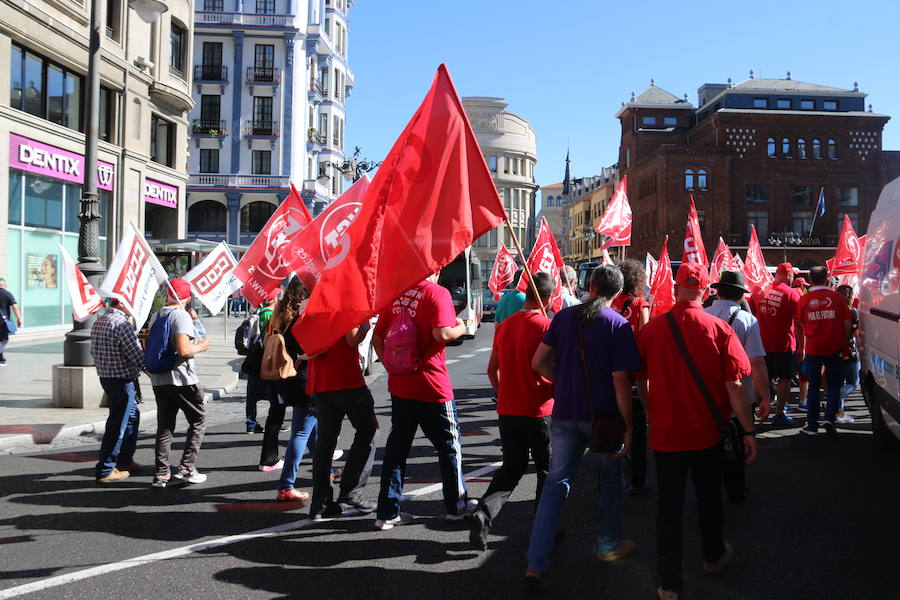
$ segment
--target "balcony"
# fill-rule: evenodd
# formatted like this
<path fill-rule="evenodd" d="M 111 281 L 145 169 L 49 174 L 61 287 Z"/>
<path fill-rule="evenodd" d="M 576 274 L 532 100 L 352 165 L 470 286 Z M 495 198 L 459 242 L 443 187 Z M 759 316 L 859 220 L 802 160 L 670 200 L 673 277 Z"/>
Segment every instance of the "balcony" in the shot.
<path fill-rule="evenodd" d="M 277 67 L 271 67 L 251 66 L 246 68 L 246 81 L 249 87 L 251 95 L 253 92 L 254 85 L 269 85 L 275 87 L 280 83 L 280 69 Z"/>
<path fill-rule="evenodd" d="M 277 121 L 265 120 L 248 120 L 244 122 L 244 136 L 263 137 L 277 137 L 279 134 L 279 124 Z"/>
<path fill-rule="evenodd" d="M 195 25 L 243 25 L 257 27 L 280 27 L 284 28 L 292 26 L 295 16 L 291 15 L 265 14 L 253 14 L 226 12 L 202 11 L 195 12 Z"/>
<path fill-rule="evenodd" d="M 197 136 L 201 136 L 222 137 L 227 135 L 226 128 L 226 120 L 220 120 L 194 119 L 192 123 L 192 135 Z"/>
<path fill-rule="evenodd" d="M 314 149 L 313 146 L 318 146 L 320 149 L 326 145 L 327 141 L 327 135 L 320 135 L 315 128 L 311 128 L 308 130 L 307 149 L 310 150 Z"/>
<path fill-rule="evenodd" d="M 227 187 L 250 188 L 287 188 L 290 184 L 290 178 L 286 176 L 268 175 L 233 175 L 211 174 L 192 174 L 189 179 L 188 187 Z"/>
<path fill-rule="evenodd" d="M 228 81 L 228 67 L 223 65 L 213 65 L 201 64 L 193 66 L 193 77 L 195 82 L 208 82 L 219 83 Z"/>

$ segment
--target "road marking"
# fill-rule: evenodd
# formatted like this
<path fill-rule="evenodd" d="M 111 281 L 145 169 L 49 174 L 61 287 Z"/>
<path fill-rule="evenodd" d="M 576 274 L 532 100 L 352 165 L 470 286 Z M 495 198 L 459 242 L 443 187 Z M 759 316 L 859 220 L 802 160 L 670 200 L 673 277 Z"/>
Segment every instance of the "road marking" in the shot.
<path fill-rule="evenodd" d="M 478 352 L 487 352 L 493 349 L 490 347 L 485 347 L 483 348 L 479 348 L 475 351 Z"/>
<path fill-rule="evenodd" d="M 445 361 L 447 365 L 451 365 L 456 363 L 459 362 L 459 359 L 449 359 Z"/>
<path fill-rule="evenodd" d="M 472 354 L 466 354 L 462 355 L 459 355 L 458 358 L 461 359 L 465 359 L 472 358 L 476 355 Z"/>
<path fill-rule="evenodd" d="M 111 573 L 170 559 L 183 557 L 191 554 L 232 544 L 305 528 L 315 523 L 321 523 L 331 520 L 314 521 L 307 519 L 300 520 L 242 534 L 233 535 L 137 557 L 69 573 L 17 586 L 0 591 L 0 600 L 17 597 L 34 592 L 44 590 Z M 443 483 L 437 483 L 407 492 L 402 498 L 407 499 L 422 496 L 442 490 Z M 477 478 L 497 470 L 503 462 L 495 462 L 475 470 L 465 475 L 466 479 Z"/>

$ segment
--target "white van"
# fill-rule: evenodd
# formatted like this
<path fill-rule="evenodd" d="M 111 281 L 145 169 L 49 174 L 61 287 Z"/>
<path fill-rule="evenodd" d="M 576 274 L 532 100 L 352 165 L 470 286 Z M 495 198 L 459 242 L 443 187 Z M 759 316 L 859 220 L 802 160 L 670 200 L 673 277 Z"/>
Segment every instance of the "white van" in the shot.
<path fill-rule="evenodd" d="M 871 216 L 865 250 L 860 288 L 860 327 L 861 383 L 864 397 L 871 413 L 875 445 L 883 450 L 897 446 L 900 439 L 900 177 L 885 187 Z"/>

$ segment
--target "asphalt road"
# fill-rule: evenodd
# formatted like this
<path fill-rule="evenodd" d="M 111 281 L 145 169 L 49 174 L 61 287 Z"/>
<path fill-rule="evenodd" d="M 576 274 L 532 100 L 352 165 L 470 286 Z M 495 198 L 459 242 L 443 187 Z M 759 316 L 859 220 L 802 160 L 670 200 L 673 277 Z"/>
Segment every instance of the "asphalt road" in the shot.
<path fill-rule="evenodd" d="M 212 427 L 206 434 L 199 464 L 210 480 L 199 486 L 151 490 L 149 475 L 139 475 L 114 486 L 98 489 L 92 478 L 97 445 L 32 455 L 0 456 L 0 598 L 174 598 L 499 598 L 528 596 L 522 582 L 536 479 L 527 475 L 496 523 L 487 553 L 470 549 L 466 523 L 445 524 L 435 455 L 426 439 L 416 438 L 407 470 L 407 492 L 414 494 L 403 506 L 417 517 L 413 523 L 383 532 L 373 530 L 373 515 L 309 523 L 303 506 L 274 503 L 277 474 L 256 471 L 260 437 L 242 434 L 242 423 Z M 839 441 L 798 436 L 796 428 L 763 435 L 760 459 L 750 468 L 751 495 L 743 505 L 726 508 L 726 535 L 736 549 L 735 563 L 719 578 L 703 578 L 694 502 L 689 499 L 685 513 L 687 598 L 732 599 L 898 597 L 891 569 L 898 536 L 896 512 L 900 489 L 900 455 L 875 452 L 865 421 L 842 431 Z M 551 597 L 655 598 L 655 494 L 627 499 L 626 535 L 637 542 L 638 554 L 617 564 L 599 564 L 592 556 L 597 491 L 594 460 L 588 455 L 571 494 L 563 518 L 564 534 L 553 557 Z M 470 496 L 479 497 L 501 453 L 485 370 L 493 327 L 486 324 L 475 339 L 448 350 L 463 432 L 464 472 L 477 475 L 469 481 Z M 377 375 L 370 381 L 384 437 L 390 425 L 385 376 Z M 152 463 L 152 439 L 140 440 L 137 461 Z M 301 465 L 301 488 L 309 489 L 309 458 Z M 367 491 L 377 495 L 380 454 Z M 853 406 L 855 416 L 866 414 L 858 397 Z M 350 428 L 342 436 L 342 447 L 349 446 Z"/>

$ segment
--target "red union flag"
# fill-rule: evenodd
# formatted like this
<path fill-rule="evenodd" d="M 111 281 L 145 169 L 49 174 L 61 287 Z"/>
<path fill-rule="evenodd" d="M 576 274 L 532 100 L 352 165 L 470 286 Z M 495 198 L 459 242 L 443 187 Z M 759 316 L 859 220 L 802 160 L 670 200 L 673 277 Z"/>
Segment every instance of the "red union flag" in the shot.
<path fill-rule="evenodd" d="M 702 238 L 699 221 L 692 194 L 690 196 L 690 205 L 684 240 L 682 258 L 682 263 L 687 262 L 692 262 L 701 264 L 708 267 L 709 261 Z"/>
<path fill-rule="evenodd" d="M 549 274 L 556 283 L 556 287 L 550 308 L 554 313 L 562 309 L 562 293 L 560 271 L 564 264 L 561 254 L 557 246 L 552 232 L 546 220 L 542 218 L 540 229 L 533 248 L 527 262 L 528 268 L 531 273 L 543 272 Z M 529 285 L 528 277 L 523 274 L 517 286 L 518 291 L 525 292 Z"/>
<path fill-rule="evenodd" d="M 739 254 L 735 253 L 732 257 L 731 264 L 731 269 L 729 270 L 743 272 L 744 268 L 744 263 Z"/>
<path fill-rule="evenodd" d="M 849 217 L 845 214 L 843 224 L 839 239 L 835 257 L 830 262 L 828 266 L 830 276 L 854 275 L 858 274 L 861 251 L 861 246 L 855 232 Z"/>
<path fill-rule="evenodd" d="M 514 257 L 504 245 L 499 244 L 496 257 L 488 283 L 488 287 L 493 293 L 494 300 L 500 300 L 500 292 L 508 286 L 513 281 L 516 270 L 516 265 Z"/>
<path fill-rule="evenodd" d="M 257 306 L 291 273 L 292 269 L 283 252 L 286 246 L 312 219 L 297 190 L 292 185 L 290 194 L 278 207 L 235 267 L 234 274 L 244 285 L 242 294 L 252 305 Z"/>
<path fill-rule="evenodd" d="M 710 270 L 709 280 L 710 285 L 719 281 L 721 276 L 721 271 L 731 271 L 735 270 L 732 265 L 732 255 L 728 247 L 720 236 L 718 243 L 713 259 L 709 266 Z"/>
<path fill-rule="evenodd" d="M 195 294 L 213 315 L 218 314 L 231 294 L 242 286 L 241 282 L 234 276 L 233 272 L 237 262 L 225 242 L 221 242 L 196 266 L 187 273 L 184 277 L 190 284 Z"/>
<path fill-rule="evenodd" d="M 668 239 L 668 235 L 666 235 L 663 244 L 659 260 L 656 266 L 654 276 L 651 284 L 650 295 L 650 301 L 652 305 L 651 312 L 651 318 L 668 312 L 675 305 L 675 298 L 674 283 L 672 275 L 672 269 L 667 247 Z"/>
<path fill-rule="evenodd" d="M 609 237 L 600 248 L 604 250 L 612 246 L 627 246 L 631 245 L 632 213 L 627 197 L 627 176 L 623 176 L 610 202 L 595 229 L 596 232 Z"/>
<path fill-rule="evenodd" d="M 115 298 L 122 302 L 134 318 L 139 329 L 148 317 L 154 297 L 160 286 L 167 281 L 166 272 L 133 222 L 129 222 L 124 234 L 99 291 L 103 296 Z"/>
<path fill-rule="evenodd" d="M 748 289 L 755 295 L 766 291 L 773 281 L 773 277 L 767 269 L 766 264 L 761 249 L 756 231 L 755 226 L 751 225 L 751 238 L 747 249 L 743 266 L 743 271 L 745 276 Z"/>
<path fill-rule="evenodd" d="M 76 321 L 83 322 L 92 314 L 103 307 L 103 301 L 95 289 L 88 281 L 69 254 L 62 245 L 57 244 L 60 249 L 65 271 L 65 277 L 71 301 L 73 316 Z"/>
<path fill-rule="evenodd" d="M 310 291 L 316 286 L 324 271 L 340 263 L 349 251 L 350 239 L 342 235 L 355 219 L 362 205 L 362 201 L 369 186 L 368 178 L 363 176 L 319 215 L 284 247 L 283 254 L 293 271 Z"/>

